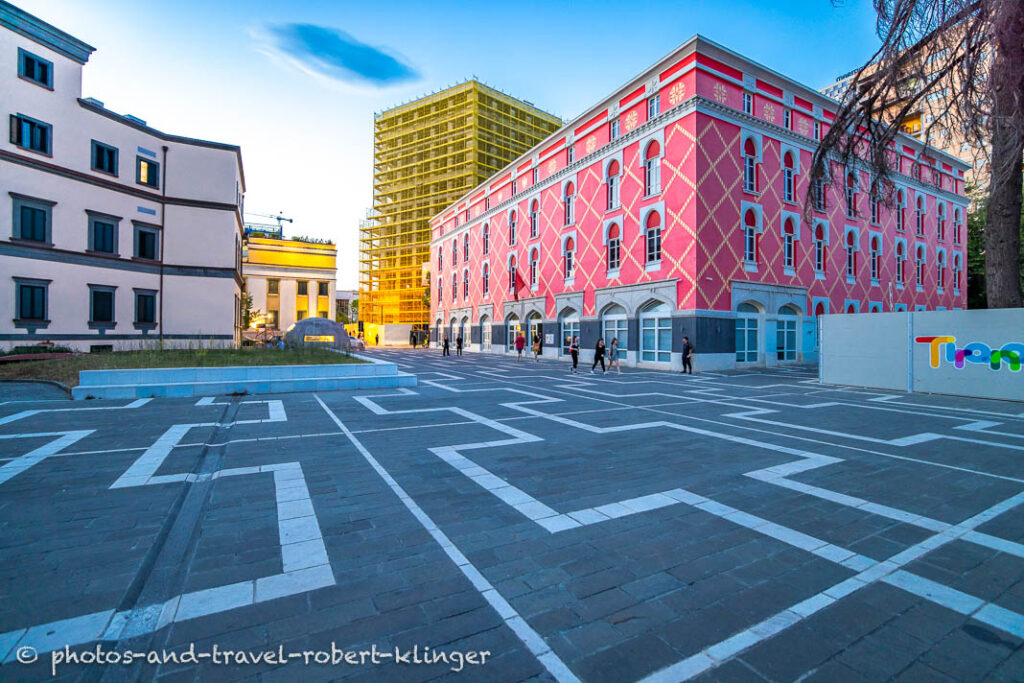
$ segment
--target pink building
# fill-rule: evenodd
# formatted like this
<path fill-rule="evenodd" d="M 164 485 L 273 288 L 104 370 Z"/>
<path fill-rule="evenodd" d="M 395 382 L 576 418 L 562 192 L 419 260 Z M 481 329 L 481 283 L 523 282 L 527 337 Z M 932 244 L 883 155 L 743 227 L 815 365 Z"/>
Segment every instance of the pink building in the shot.
<path fill-rule="evenodd" d="M 697 35 L 655 65 L 568 124 L 432 220 L 432 339 L 463 335 L 469 350 L 507 354 L 518 329 L 543 339 L 545 357 L 568 357 L 564 340 L 578 334 L 587 361 L 598 338 L 617 338 L 624 365 L 679 368 L 684 335 L 695 345 L 698 370 L 813 360 L 817 354 L 817 314 L 963 308 L 966 301 L 964 163 L 908 137 L 899 137 L 893 150 L 899 158 L 896 207 L 889 209 L 876 193 L 866 168 L 833 166 L 829 182 L 814 191 L 816 208 L 809 222 L 802 214 L 813 150 L 832 122 L 837 102 Z"/>

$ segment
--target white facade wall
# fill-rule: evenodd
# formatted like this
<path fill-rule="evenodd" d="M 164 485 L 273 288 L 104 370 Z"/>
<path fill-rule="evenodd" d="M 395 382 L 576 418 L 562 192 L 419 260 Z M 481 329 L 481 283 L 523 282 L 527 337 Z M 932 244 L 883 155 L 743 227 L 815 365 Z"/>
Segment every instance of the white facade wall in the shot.
<path fill-rule="evenodd" d="M 241 213 L 244 179 L 239 148 L 167 135 L 80 99 L 83 63 L 92 49 L 51 27 L 40 29 L 38 20 L 15 8 L 0 9 L 0 99 L 6 116 L 21 114 L 51 125 L 51 155 L 35 152 L 13 143 L 7 134 L 0 139 L 0 348 L 50 341 L 84 351 L 96 345 L 131 348 L 158 342 L 162 332 L 166 345 L 218 344 L 233 345 L 239 340 Z M 51 202 L 49 244 L 22 240 L 16 234 L 16 204 L 23 196 Z M 27 326 L 17 323 L 17 277 L 48 281 L 47 323 Z M 89 211 L 105 215 L 116 227 L 116 255 L 89 252 Z M 114 326 L 90 327 L 89 284 L 114 288 Z M 19 77 L 19 48 L 53 63 L 53 90 Z M 135 258 L 135 230 L 140 225 L 161 231 L 162 250 L 156 261 Z M 134 288 L 157 291 L 157 326 L 136 326 L 134 292 Z M 118 149 L 117 176 L 92 169 L 92 140 Z M 160 164 L 160 187 L 156 189 L 136 182 L 137 156 Z"/>
<path fill-rule="evenodd" d="M 984 398 L 1024 401 L 1024 309 L 966 310 L 856 315 L 821 315 L 821 353 L 819 376 L 823 383 L 906 391 L 936 393 Z"/>

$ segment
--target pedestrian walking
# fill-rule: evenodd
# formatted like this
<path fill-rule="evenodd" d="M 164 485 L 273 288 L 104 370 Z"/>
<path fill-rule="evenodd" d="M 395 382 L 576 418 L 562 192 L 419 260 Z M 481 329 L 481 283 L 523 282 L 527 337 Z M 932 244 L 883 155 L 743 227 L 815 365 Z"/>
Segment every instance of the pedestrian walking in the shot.
<path fill-rule="evenodd" d="M 682 373 L 686 374 L 689 368 L 689 374 L 693 375 L 692 359 L 694 348 L 691 344 L 688 337 L 684 335 L 683 340 L 683 345 L 682 354 L 683 368 Z"/>
<path fill-rule="evenodd" d="M 532 350 L 535 358 L 535 361 L 539 362 L 539 356 L 541 352 L 541 340 L 539 335 L 534 335 L 533 338 Z"/>
<path fill-rule="evenodd" d="M 443 349 L 442 356 L 450 356 L 450 343 L 447 334 L 443 336 L 442 351 Z"/>
<path fill-rule="evenodd" d="M 375 345 L 378 345 L 379 347 L 379 334 L 375 334 Z"/>
<path fill-rule="evenodd" d="M 609 373 L 613 367 L 617 370 L 617 374 L 621 375 L 621 366 L 618 355 L 618 349 L 619 343 L 617 337 L 613 337 L 608 352 L 609 362 L 608 369 Z"/>
<path fill-rule="evenodd" d="M 592 365 L 591 373 L 594 374 L 594 371 L 598 363 L 600 363 L 603 375 L 606 371 L 605 364 L 605 352 L 606 350 L 603 338 L 599 338 L 595 346 L 594 357 L 594 361 Z"/>
<path fill-rule="evenodd" d="M 578 373 L 579 347 L 580 349 L 579 336 L 573 336 L 569 345 L 572 361 L 571 373 Z"/>
<path fill-rule="evenodd" d="M 514 342 L 514 344 L 517 354 L 517 362 L 522 361 L 522 354 L 525 347 L 525 338 L 522 332 L 518 332 Z"/>
<path fill-rule="evenodd" d="M 461 331 L 456 338 L 456 344 L 457 356 L 462 356 L 463 343 L 464 341 Z"/>

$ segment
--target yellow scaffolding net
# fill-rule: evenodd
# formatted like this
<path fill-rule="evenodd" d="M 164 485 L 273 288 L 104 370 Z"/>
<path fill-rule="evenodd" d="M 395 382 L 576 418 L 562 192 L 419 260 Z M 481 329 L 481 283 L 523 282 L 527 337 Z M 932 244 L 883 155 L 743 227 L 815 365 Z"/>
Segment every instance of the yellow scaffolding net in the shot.
<path fill-rule="evenodd" d="M 360 319 L 368 324 L 427 324 L 429 316 L 429 283 L 425 281 L 423 265 L 429 261 L 429 219 L 562 126 L 560 119 L 476 81 L 472 80 L 375 115 L 374 208 L 360 226 Z"/>

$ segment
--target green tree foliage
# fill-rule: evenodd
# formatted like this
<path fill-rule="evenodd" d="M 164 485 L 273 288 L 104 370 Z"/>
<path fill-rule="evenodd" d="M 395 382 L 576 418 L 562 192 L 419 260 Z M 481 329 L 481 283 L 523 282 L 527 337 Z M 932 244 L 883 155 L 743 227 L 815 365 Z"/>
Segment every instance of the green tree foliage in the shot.
<path fill-rule="evenodd" d="M 967 241 L 967 279 L 968 309 L 987 308 L 987 296 L 985 282 L 985 258 L 984 235 L 987 210 L 987 202 L 979 199 L 968 214 L 967 225 L 968 230 Z M 1024 251 L 1020 259 L 1020 277 L 1021 287 L 1024 288 Z M 1024 241 L 1024 211 L 1021 211 L 1020 231 L 1022 243 Z"/>

